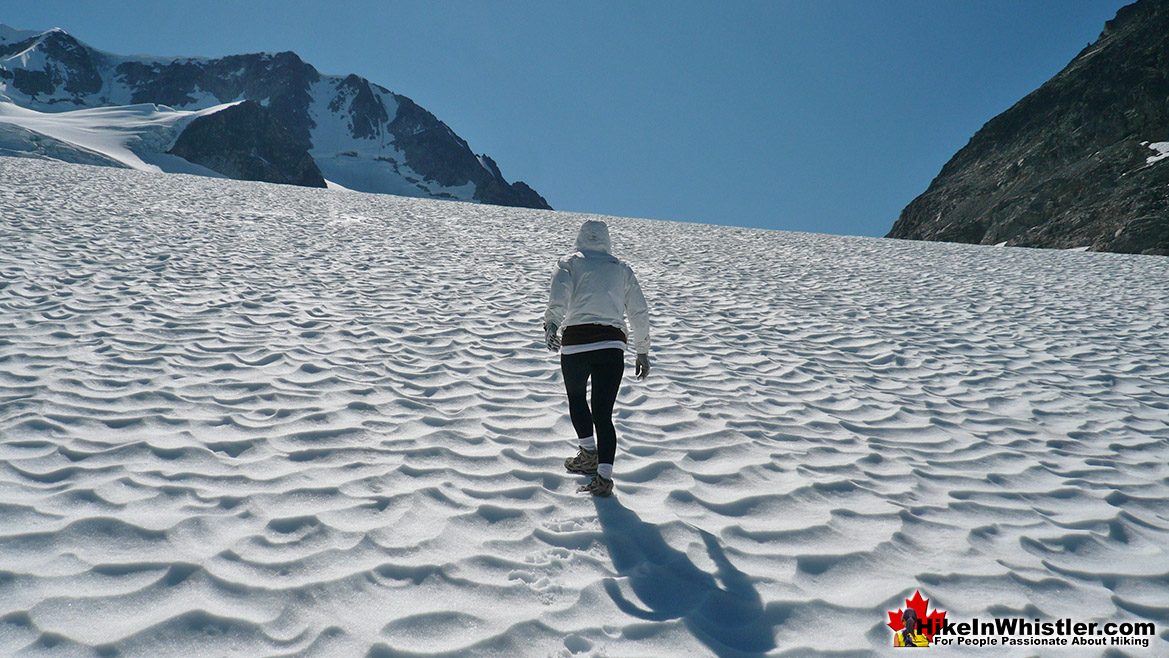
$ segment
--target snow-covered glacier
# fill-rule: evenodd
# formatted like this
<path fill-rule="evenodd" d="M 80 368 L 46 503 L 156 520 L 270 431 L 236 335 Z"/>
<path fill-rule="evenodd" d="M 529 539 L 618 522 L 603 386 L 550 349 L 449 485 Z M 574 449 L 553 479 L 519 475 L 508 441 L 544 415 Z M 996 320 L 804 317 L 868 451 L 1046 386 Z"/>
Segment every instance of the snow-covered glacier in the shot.
<path fill-rule="evenodd" d="M 616 495 L 604 501 L 581 496 L 560 462 L 575 451 L 556 356 L 543 349 L 540 320 L 555 257 L 570 250 L 583 215 L 0 158 L 0 654 L 19 656 L 689 656 L 884 655 L 893 642 L 888 617 L 918 590 L 952 619 L 1009 617 L 1157 623 L 1150 647 L 1070 647 L 1057 655 L 1165 655 L 1169 610 L 1169 259 L 790 233 L 609 217 L 615 251 L 635 268 L 651 306 L 653 372 L 644 383 L 627 376 L 617 407 Z M 968 655 L 1047 655 L 1055 652 L 1021 647 Z"/>

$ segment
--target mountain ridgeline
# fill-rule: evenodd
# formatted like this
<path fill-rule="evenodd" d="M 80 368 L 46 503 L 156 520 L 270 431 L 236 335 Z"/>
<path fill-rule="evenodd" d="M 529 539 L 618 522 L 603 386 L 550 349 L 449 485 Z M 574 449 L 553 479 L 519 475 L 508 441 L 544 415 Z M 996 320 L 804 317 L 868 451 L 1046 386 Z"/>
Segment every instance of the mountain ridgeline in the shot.
<path fill-rule="evenodd" d="M 291 52 L 248 54 L 216 58 L 124 57 L 92 48 L 59 28 L 43 32 L 23 31 L 0 25 L 0 101 L 45 113 L 111 106 L 154 104 L 178 110 L 199 110 L 242 101 L 255 101 L 254 105 L 213 120 L 209 116 L 183 126 L 188 130 L 199 130 L 198 136 L 176 136 L 170 152 L 186 158 L 197 150 L 201 155 L 191 160 L 232 178 L 316 185 L 323 178 L 353 190 L 533 208 L 550 209 L 544 198 L 522 182 L 508 183 L 491 157 L 474 154 L 466 142 L 441 121 L 409 99 L 356 75 L 326 76 Z M 261 152 L 292 158 L 287 163 L 262 163 Z M 248 133 L 248 144 L 230 143 Z"/>
<path fill-rule="evenodd" d="M 1098 40 L 1084 49 L 1058 75 L 987 123 L 944 167 L 925 192 L 907 206 L 886 237 L 1034 247 L 1087 248 L 1094 251 L 1169 255 L 1169 0 L 1142 0 L 1121 9 L 1113 20 L 1107 22 Z"/>

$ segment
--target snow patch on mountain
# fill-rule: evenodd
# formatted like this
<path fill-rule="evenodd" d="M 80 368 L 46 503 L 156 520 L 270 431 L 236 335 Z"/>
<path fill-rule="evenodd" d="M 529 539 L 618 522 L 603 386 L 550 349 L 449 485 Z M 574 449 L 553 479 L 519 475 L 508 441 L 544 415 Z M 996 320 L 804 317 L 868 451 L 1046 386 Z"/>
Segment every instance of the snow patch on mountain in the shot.
<path fill-rule="evenodd" d="M 223 175 L 164 152 L 171 148 L 184 127 L 195 118 L 216 112 L 234 104 L 230 103 L 195 111 L 183 111 L 164 106 L 151 104 L 105 107 L 48 113 L 20 107 L 12 103 L 0 102 L 0 123 L 10 124 L 104 156 L 129 168 L 170 173 L 185 173 L 218 177 Z"/>
<path fill-rule="evenodd" d="M 1157 154 L 1146 158 L 1146 163 L 1150 165 L 1162 160 L 1169 158 L 1169 142 L 1157 142 L 1153 143 L 1147 144 L 1148 148 L 1154 151 Z"/>
<path fill-rule="evenodd" d="M 103 154 L 77 145 L 62 141 L 12 123 L 0 121 L 0 155 L 12 157 L 20 157 L 55 160 L 70 163 L 117 167 L 125 167 L 126 165 Z"/>

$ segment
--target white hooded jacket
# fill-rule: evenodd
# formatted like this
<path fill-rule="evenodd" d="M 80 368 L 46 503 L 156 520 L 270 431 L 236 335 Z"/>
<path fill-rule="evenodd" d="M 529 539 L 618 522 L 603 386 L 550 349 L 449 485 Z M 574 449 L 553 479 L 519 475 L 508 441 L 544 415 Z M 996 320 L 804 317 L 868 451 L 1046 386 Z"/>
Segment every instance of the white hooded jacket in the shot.
<path fill-rule="evenodd" d="M 617 327 L 628 335 L 625 322 L 626 315 L 632 328 L 632 344 L 637 353 L 649 353 L 649 328 L 647 304 L 632 269 L 610 253 L 611 248 L 608 227 L 601 221 L 589 220 L 582 225 L 576 244 L 577 252 L 559 259 L 552 278 L 550 297 L 544 321 L 562 327 L 585 324 L 598 324 Z"/>

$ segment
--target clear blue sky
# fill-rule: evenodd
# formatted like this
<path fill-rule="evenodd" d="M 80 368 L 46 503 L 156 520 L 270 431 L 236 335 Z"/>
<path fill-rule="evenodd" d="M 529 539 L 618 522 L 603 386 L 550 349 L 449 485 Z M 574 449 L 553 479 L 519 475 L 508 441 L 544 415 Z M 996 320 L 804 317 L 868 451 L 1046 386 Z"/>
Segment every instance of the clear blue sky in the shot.
<path fill-rule="evenodd" d="M 526 180 L 560 210 L 853 235 L 883 236 L 906 205 L 980 126 L 1050 78 L 1096 36 L 1125 0 L 791 0 L 766 2 L 604 1 L 458 2 L 219 2 L 0 0 L 0 22 L 27 29 L 63 28 L 93 46 L 121 54 L 201 56 L 292 50 L 325 74 L 356 73 L 411 98 L 443 120 L 477 151 L 494 157 L 509 180 Z"/>

